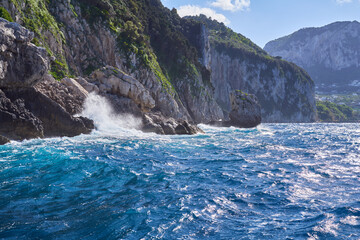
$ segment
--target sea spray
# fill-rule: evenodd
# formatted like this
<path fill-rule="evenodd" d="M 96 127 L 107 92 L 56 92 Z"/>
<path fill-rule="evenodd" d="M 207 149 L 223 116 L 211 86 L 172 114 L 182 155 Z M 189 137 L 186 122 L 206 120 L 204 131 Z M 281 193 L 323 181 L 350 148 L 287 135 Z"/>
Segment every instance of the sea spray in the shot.
<path fill-rule="evenodd" d="M 108 100 L 104 97 L 91 92 L 86 99 L 84 105 L 84 111 L 79 115 L 89 118 L 93 120 L 97 130 L 100 132 L 108 134 L 115 134 L 126 131 L 140 129 L 142 123 L 140 118 L 137 118 L 130 114 L 116 114 Z"/>
<path fill-rule="evenodd" d="M 360 239 L 360 134 L 358 124 L 263 124 L 255 129 L 216 128 L 203 125 L 206 135 L 184 136 L 164 136 L 143 134 L 139 137 L 133 134 L 105 135 L 97 130 L 93 134 L 66 138 L 34 139 L 0 146 L 0 239 L 224 239 Z"/>

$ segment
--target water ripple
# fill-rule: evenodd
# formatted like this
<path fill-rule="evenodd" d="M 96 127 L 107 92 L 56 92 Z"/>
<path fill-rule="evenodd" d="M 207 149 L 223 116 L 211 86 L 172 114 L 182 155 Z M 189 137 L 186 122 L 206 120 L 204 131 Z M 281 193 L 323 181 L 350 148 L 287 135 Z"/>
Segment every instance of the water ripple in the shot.
<path fill-rule="evenodd" d="M 356 239 L 360 239 L 360 134 L 357 124 L 264 124 L 254 129 L 218 128 L 201 125 L 207 133 L 194 136 L 160 136 L 153 134 L 141 134 L 137 131 L 122 130 L 117 133 L 96 131 L 92 134 L 69 138 L 37 139 L 0 146 L 0 239 L 157 239 Z"/>

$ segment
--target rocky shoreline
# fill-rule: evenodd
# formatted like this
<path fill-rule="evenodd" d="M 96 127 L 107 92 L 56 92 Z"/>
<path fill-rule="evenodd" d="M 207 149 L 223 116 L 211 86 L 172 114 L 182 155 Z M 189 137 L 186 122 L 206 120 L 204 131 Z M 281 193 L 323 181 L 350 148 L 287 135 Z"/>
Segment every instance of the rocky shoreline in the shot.
<path fill-rule="evenodd" d="M 161 134 L 194 134 L 203 132 L 197 125 L 201 123 L 219 126 L 233 126 L 243 128 L 252 128 L 263 122 L 315 122 L 316 111 L 313 82 L 306 72 L 295 65 L 279 59 L 273 58 L 251 41 L 220 23 L 202 16 L 195 18 L 181 18 L 177 13 L 164 7 L 160 0 L 148 1 L 73 0 L 38 1 L 2 0 L 2 6 L 15 23 L 0 18 L 0 129 L 1 141 L 60 136 L 73 136 L 90 133 L 99 124 L 88 118 L 80 117 L 86 103 L 95 94 L 105 98 L 116 116 L 134 116 L 137 122 L 136 129 Z M 95 120 L 95 116 L 85 115 Z M 97 106 L 89 106 L 95 110 Z"/>
<path fill-rule="evenodd" d="M 73 116 L 82 112 L 84 101 L 90 92 L 94 92 L 105 97 L 114 105 L 118 112 L 133 114 L 142 118 L 142 125 L 141 129 L 145 132 L 154 132 L 160 134 L 194 134 L 203 132 L 200 128 L 186 120 L 162 116 L 162 112 L 150 112 L 155 106 L 155 101 L 147 90 L 140 82 L 116 68 L 108 66 L 96 71 L 87 79 L 80 77 L 76 79 L 67 78 L 57 81 L 48 73 L 50 61 L 45 49 L 40 48 L 31 43 L 34 34 L 16 23 L 11 23 L 0 18 L 0 71 L 0 144 L 4 144 L 12 140 L 22 140 L 27 139 L 60 136 L 75 136 L 81 134 L 89 134 L 95 127 L 93 121 L 87 118 Z"/>

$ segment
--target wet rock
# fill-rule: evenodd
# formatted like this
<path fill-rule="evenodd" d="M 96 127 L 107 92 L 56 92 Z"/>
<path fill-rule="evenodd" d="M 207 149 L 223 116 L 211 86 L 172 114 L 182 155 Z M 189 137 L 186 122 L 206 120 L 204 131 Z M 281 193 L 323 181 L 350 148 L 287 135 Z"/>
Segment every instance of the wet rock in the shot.
<path fill-rule="evenodd" d="M 213 121 L 208 124 L 220 127 L 228 127 L 232 126 L 242 128 L 250 128 L 255 127 L 261 123 L 261 108 L 255 96 L 250 94 L 245 93 L 237 90 L 230 93 L 231 110 L 229 114 L 230 121 Z"/>
<path fill-rule="evenodd" d="M 39 119 L 41 120 L 44 131 L 44 137 L 67 136 L 71 137 L 76 136 L 80 134 L 86 134 L 90 133 L 94 126 L 91 120 L 83 118 L 77 118 L 72 116 L 60 105 L 44 94 L 37 90 L 33 88 L 28 88 L 26 89 L 22 89 L 12 90 L 8 89 L 5 93 L 12 101 L 16 99 L 22 99 L 24 106 L 28 110 Z"/>
<path fill-rule="evenodd" d="M 177 127 L 175 128 L 176 134 L 187 135 L 193 135 L 199 133 L 204 133 L 200 128 L 195 125 L 192 125 L 187 122 L 188 121 L 184 121 L 180 123 L 179 123 Z"/>
<path fill-rule="evenodd" d="M 261 108 L 258 102 L 256 97 L 253 95 L 244 93 L 240 91 L 233 91 L 230 95 L 230 100 L 232 109 L 229 115 L 230 119 L 230 123 L 234 126 L 238 127 L 249 128 L 255 127 L 261 123 Z"/>
<path fill-rule="evenodd" d="M 143 117 L 143 126 L 141 130 L 145 132 L 153 132 L 159 134 L 165 134 L 163 129 L 160 124 L 154 122 L 154 120 L 149 116 L 145 114 Z"/>
<path fill-rule="evenodd" d="M 6 96 L 4 92 L 0 90 L 0 135 L 10 139 L 19 140 L 41 137 L 43 137 L 43 128 L 42 123 L 39 118 L 38 118 L 26 108 L 23 99 L 15 98 L 13 102 Z"/>
<path fill-rule="evenodd" d="M 5 137 L 0 135 L 0 145 L 3 145 L 10 142 L 10 140 L 9 139 Z"/>
<path fill-rule="evenodd" d="M 61 82 L 57 81 L 50 75 L 45 75 L 44 80 L 40 82 L 35 86 L 36 90 L 42 93 L 63 107 L 66 111 L 72 115 L 81 113 L 83 109 L 83 104 L 86 98 L 86 92 L 81 92 L 87 90 L 80 90 L 74 87 L 69 87 L 65 84 Z"/>
<path fill-rule="evenodd" d="M 191 135 L 199 133 L 204 133 L 202 130 L 195 125 L 190 124 L 186 121 L 178 121 L 172 118 L 168 118 L 164 117 L 161 113 L 146 113 L 143 117 L 143 126 L 142 130 L 146 132 L 154 132 L 158 134 L 173 135 L 177 134 L 182 135 Z"/>

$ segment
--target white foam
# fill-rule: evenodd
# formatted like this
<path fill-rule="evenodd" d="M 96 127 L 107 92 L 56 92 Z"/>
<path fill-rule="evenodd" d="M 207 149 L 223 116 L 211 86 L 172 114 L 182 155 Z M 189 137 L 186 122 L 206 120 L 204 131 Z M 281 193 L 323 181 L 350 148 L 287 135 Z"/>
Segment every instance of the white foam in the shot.
<path fill-rule="evenodd" d="M 103 134 L 110 135 L 115 135 L 122 134 L 125 132 L 129 132 L 129 130 L 136 130 L 140 129 L 141 125 L 141 119 L 129 114 L 115 114 L 111 105 L 106 98 L 98 95 L 94 93 L 90 93 L 86 100 L 85 100 L 83 112 L 79 115 L 89 118 L 93 120 L 97 131 Z"/>

